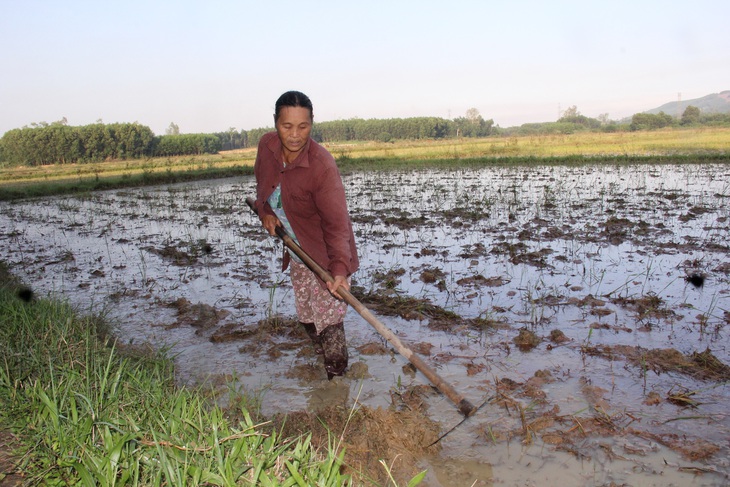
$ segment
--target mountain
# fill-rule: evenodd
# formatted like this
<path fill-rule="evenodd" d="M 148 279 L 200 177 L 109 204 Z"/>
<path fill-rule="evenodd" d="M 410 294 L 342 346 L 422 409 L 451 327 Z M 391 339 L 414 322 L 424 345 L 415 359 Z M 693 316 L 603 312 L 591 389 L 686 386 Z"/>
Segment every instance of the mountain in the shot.
<path fill-rule="evenodd" d="M 680 117 L 686 108 L 691 105 L 699 108 L 702 113 L 730 113 L 730 89 L 719 93 L 707 95 L 703 97 L 695 99 L 670 102 L 653 109 L 645 111 L 644 113 L 655 114 L 662 112 L 671 115 Z"/>

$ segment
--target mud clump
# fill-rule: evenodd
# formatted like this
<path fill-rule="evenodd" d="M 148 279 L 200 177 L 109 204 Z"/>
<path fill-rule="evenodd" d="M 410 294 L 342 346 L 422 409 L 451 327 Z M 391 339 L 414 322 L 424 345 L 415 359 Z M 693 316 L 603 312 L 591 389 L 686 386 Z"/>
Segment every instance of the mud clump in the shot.
<path fill-rule="evenodd" d="M 588 355 L 599 356 L 612 360 L 623 358 L 633 365 L 651 370 L 658 375 L 662 373 L 673 372 L 681 373 L 698 379 L 719 381 L 730 380 L 730 367 L 718 359 L 707 349 L 702 353 L 695 352 L 690 355 L 686 355 L 675 349 L 646 349 L 627 345 L 605 346 L 582 346 L 582 352 Z"/>
<path fill-rule="evenodd" d="M 478 364 L 470 362 L 466 364 L 465 365 L 466 371 L 468 376 L 473 376 L 481 373 L 488 368 L 485 364 Z"/>
<path fill-rule="evenodd" d="M 240 340 L 248 340 L 254 338 L 261 339 L 265 339 L 272 336 L 282 336 L 297 340 L 304 340 L 308 338 L 305 332 L 296 319 L 279 315 L 277 315 L 258 321 L 252 328 L 245 325 L 230 323 L 222 326 L 211 335 L 210 341 L 214 343 L 222 343 Z"/>
<path fill-rule="evenodd" d="M 228 324 L 218 330 L 210 337 L 210 341 L 214 343 L 224 343 L 247 339 L 259 334 L 258 330 L 241 328 L 240 325 Z"/>
<path fill-rule="evenodd" d="M 685 435 L 669 434 L 657 434 L 645 431 L 630 428 L 627 432 L 642 438 L 657 442 L 679 453 L 686 459 L 692 461 L 706 460 L 719 451 L 719 447 L 712 443 L 701 438 L 692 438 Z"/>
<path fill-rule="evenodd" d="M 438 281 L 442 280 L 446 277 L 443 271 L 439 269 L 433 268 L 427 268 L 422 271 L 420 275 L 420 280 L 425 283 L 435 283 Z"/>
<path fill-rule="evenodd" d="M 650 391 L 643 402 L 643 404 L 652 406 L 660 404 L 662 401 L 661 395 L 658 392 L 654 391 Z"/>
<path fill-rule="evenodd" d="M 215 326 L 223 319 L 231 313 L 226 310 L 220 310 L 203 303 L 199 303 L 193 304 L 185 298 L 180 298 L 169 304 L 169 306 L 177 310 L 178 318 L 176 322 L 167 328 L 172 328 L 182 326 L 191 326 L 197 328 L 196 335 Z"/>
<path fill-rule="evenodd" d="M 676 313 L 670 309 L 666 308 L 664 301 L 658 296 L 654 294 L 649 294 L 638 298 L 617 298 L 612 300 L 613 303 L 634 311 L 637 315 L 637 320 L 652 319 L 662 319 L 667 320 L 676 317 Z"/>
<path fill-rule="evenodd" d="M 373 276 L 374 281 L 381 283 L 385 288 L 389 289 L 393 289 L 399 285 L 401 281 L 401 277 L 405 274 L 406 270 L 402 268 L 394 269 L 385 272 L 375 272 Z"/>
<path fill-rule="evenodd" d="M 472 276 L 462 278 L 456 281 L 457 285 L 461 286 L 472 285 L 478 285 L 482 284 L 486 282 L 486 278 L 480 274 L 477 274 Z"/>
<path fill-rule="evenodd" d="M 143 249 L 148 251 L 172 262 L 172 264 L 181 267 L 194 265 L 198 261 L 197 257 L 187 252 L 180 250 L 173 246 L 168 245 L 159 249 L 152 247 L 146 247 Z"/>
<path fill-rule="evenodd" d="M 562 344 L 571 340 L 566 336 L 564 332 L 559 329 L 552 329 L 549 336 L 550 341 L 556 344 Z"/>
<path fill-rule="evenodd" d="M 391 390 L 391 399 L 392 403 L 397 410 L 421 411 L 425 415 L 428 408 L 426 401 L 427 398 L 437 395 L 438 391 L 434 386 L 425 384 L 419 385 L 411 385 L 401 392 L 395 392 Z"/>
<path fill-rule="evenodd" d="M 379 343 L 371 342 L 358 347 L 357 346 L 357 350 L 363 355 L 384 355 L 389 352 L 386 347 Z"/>
<path fill-rule="evenodd" d="M 345 374 L 347 378 L 359 380 L 369 378 L 373 376 L 369 372 L 368 366 L 363 362 L 356 362 L 351 364 Z"/>
<path fill-rule="evenodd" d="M 550 371 L 546 369 L 539 369 L 541 370 L 537 370 L 534 374 L 534 377 L 541 380 L 541 381 L 547 383 L 556 381 L 555 380 L 555 379 Z"/>
<path fill-rule="evenodd" d="M 386 290 L 382 291 L 365 292 L 363 288 L 353 286 L 351 291 L 354 296 L 370 309 L 379 314 L 387 316 L 397 316 L 409 320 L 425 320 L 429 319 L 441 325 L 447 322 L 453 325 L 462 321 L 461 317 L 457 314 L 435 305 L 427 299 L 423 299 L 400 295 Z"/>
<path fill-rule="evenodd" d="M 538 346 L 541 340 L 533 331 L 524 328 L 519 331 L 519 335 L 512 340 L 522 352 L 529 351 L 533 349 Z"/>
<path fill-rule="evenodd" d="M 426 298 L 417 298 L 397 293 L 388 288 L 366 292 L 363 287 L 353 286 L 351 292 L 360 302 L 375 313 L 385 316 L 398 316 L 407 320 L 428 321 L 428 327 L 434 330 L 452 332 L 461 330 L 472 329 L 482 331 L 490 329 L 502 328 L 506 325 L 502 322 L 488 318 L 464 318 L 458 314 L 436 305 Z"/>
<path fill-rule="evenodd" d="M 704 377 L 715 380 L 724 381 L 730 380 L 730 366 L 729 366 L 721 361 L 710 352 L 709 347 L 703 352 L 695 352 L 691 355 L 691 359 L 699 369 Z"/>
<path fill-rule="evenodd" d="M 319 380 L 323 380 L 326 376 L 323 367 L 312 364 L 301 364 L 293 367 L 286 372 L 285 376 L 289 378 L 298 379 L 308 382 Z"/>
<path fill-rule="evenodd" d="M 600 235 L 606 238 L 611 245 L 620 245 L 627 239 L 634 224 L 627 218 L 612 217 L 608 218 L 604 225 L 604 229 Z"/>
<path fill-rule="evenodd" d="M 433 344 L 426 342 L 419 342 L 410 345 L 410 349 L 414 352 L 419 355 L 426 356 L 430 356 L 433 348 Z"/>

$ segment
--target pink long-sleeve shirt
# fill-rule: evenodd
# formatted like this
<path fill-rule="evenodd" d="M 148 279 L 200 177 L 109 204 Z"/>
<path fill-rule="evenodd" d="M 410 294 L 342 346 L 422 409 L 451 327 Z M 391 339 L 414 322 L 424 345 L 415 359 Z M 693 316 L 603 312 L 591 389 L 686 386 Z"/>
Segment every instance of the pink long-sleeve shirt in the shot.
<path fill-rule="evenodd" d="M 257 182 L 257 196 L 255 205 L 261 216 L 265 214 L 275 215 L 267 200 L 279 184 L 281 184 L 282 206 L 298 241 L 303 250 L 319 264 L 333 275 L 351 276 L 358 268 L 359 263 L 353 230 L 347 207 L 343 183 L 333 156 L 323 147 L 310 138 L 303 150 L 292 163 L 284 165 L 281 142 L 276 132 L 269 132 L 260 139 L 254 170 Z"/>

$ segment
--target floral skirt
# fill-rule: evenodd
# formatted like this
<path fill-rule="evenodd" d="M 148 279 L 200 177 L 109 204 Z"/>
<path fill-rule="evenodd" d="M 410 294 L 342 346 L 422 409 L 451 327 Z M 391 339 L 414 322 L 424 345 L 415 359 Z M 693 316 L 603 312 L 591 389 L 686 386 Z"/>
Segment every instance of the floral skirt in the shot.
<path fill-rule="evenodd" d="M 320 333 L 329 326 L 343 322 L 348 308 L 347 303 L 334 297 L 327 289 L 322 287 L 316 275 L 303 264 L 291 259 L 290 264 L 290 274 L 294 291 L 296 309 L 299 321 L 303 323 L 314 323 L 318 333 Z"/>

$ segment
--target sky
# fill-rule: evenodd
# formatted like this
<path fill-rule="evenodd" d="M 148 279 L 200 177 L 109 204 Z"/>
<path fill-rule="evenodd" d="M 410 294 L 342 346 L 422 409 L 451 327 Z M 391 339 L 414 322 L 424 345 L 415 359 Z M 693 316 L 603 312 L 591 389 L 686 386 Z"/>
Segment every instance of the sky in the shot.
<path fill-rule="evenodd" d="M 273 126 L 274 101 L 286 90 L 301 90 L 313 100 L 315 122 L 354 118 L 461 117 L 472 107 L 501 127 L 557 120 L 561 111 L 574 105 L 583 116 L 619 119 L 677 100 L 687 100 L 730 89 L 730 1 L 617 0 L 565 1 L 370 0 L 365 2 L 325 0 L 200 0 L 88 0 L 0 0 L 0 132 L 66 118 L 68 125 L 139 122 L 160 136 L 174 122 L 182 133 L 211 133 Z"/>

